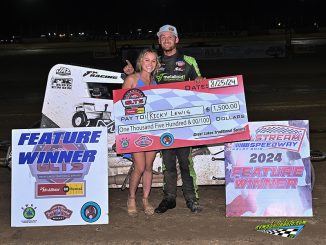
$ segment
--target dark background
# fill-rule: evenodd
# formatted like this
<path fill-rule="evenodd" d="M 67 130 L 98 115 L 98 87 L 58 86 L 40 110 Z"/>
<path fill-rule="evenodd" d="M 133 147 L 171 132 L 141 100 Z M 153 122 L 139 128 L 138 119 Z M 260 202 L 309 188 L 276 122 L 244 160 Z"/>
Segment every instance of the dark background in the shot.
<path fill-rule="evenodd" d="M 269 29 L 280 29 L 287 30 L 287 34 L 321 32 L 325 24 L 322 1 L 294 0 L 287 1 L 275 0 L 212 1 L 201 0 L 191 6 L 188 1 L 167 0 L 141 1 L 113 1 L 11 0 L 1 1 L 0 36 L 17 35 L 32 41 L 41 34 L 48 32 L 59 32 L 72 33 L 84 31 L 96 36 L 101 36 L 106 28 L 110 37 L 117 32 L 124 34 L 138 29 L 153 30 L 154 36 L 160 26 L 167 23 L 177 26 L 180 35 L 213 32 L 219 37 L 238 34 L 244 30 L 256 40 Z M 127 193 L 110 189 L 110 226 L 97 226 L 99 225 L 29 228 L 10 228 L 10 206 L 11 198 L 10 171 L 0 169 L 0 219 L 0 235 L 2 244 L 137 244 L 184 244 L 188 243 L 237 244 L 294 244 L 290 239 L 260 233 L 255 230 L 254 226 L 274 222 L 274 218 L 225 218 L 225 191 L 223 186 L 204 186 L 200 188 L 201 202 L 205 211 L 197 215 L 190 214 L 184 203 L 181 191 L 179 188 L 177 207 L 162 216 L 146 217 L 142 214 L 136 219 L 128 218 L 126 208 Z M 200 61 L 199 65 L 202 73 L 207 77 L 216 77 L 242 74 L 244 78 L 246 99 L 249 121 L 267 121 L 303 119 L 309 120 L 311 149 L 326 151 L 326 128 L 325 41 L 321 34 L 316 37 L 312 35 L 301 35 L 289 42 L 294 47 L 298 46 L 298 41 L 305 39 L 302 45 L 305 52 L 290 52 L 284 58 L 222 59 Z M 52 66 L 59 63 L 77 65 L 114 71 L 122 71 L 121 56 L 96 58 L 94 55 L 95 43 L 47 43 L 27 45 L 23 40 L 21 45 L 0 45 L 0 130 L 1 140 L 11 140 L 11 129 L 31 128 L 40 119 L 48 73 Z M 316 182 L 313 194 L 314 217 L 305 219 L 309 223 L 295 240 L 300 244 L 325 244 L 326 239 L 325 230 L 326 219 L 325 180 L 324 162 L 315 163 Z M 153 187 L 151 197 L 156 207 L 161 199 L 161 189 Z M 274 38 L 271 34 L 262 41 L 268 42 Z"/>
<path fill-rule="evenodd" d="M 281 28 L 294 29 L 298 32 L 309 32 L 318 31 L 320 27 L 326 26 L 326 18 L 323 9 L 322 0 L 243 0 L 239 1 L 233 0 L 224 1 L 202 0 L 192 3 L 188 1 L 165 0 L 145 1 L 127 0 L 123 1 L 77 0 L 8 0 L 1 3 L 0 32 L 1 37 L 16 35 L 24 37 L 37 37 L 52 32 L 62 32 L 69 33 L 84 32 L 90 35 L 108 35 L 117 33 L 124 34 L 134 32 L 147 32 L 151 30 L 155 33 L 160 26 L 168 23 L 176 26 L 183 33 L 206 32 L 231 32 L 236 33 L 244 30 L 254 34 L 264 33 L 269 29 Z"/>

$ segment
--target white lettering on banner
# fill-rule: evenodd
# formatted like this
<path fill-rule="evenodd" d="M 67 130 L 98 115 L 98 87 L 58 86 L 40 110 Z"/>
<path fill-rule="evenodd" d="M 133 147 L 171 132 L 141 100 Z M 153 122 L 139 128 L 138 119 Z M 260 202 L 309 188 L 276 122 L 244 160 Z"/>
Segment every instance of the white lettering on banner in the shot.
<path fill-rule="evenodd" d="M 197 139 L 204 138 L 206 138 L 217 137 L 218 135 L 220 136 L 229 134 L 233 132 L 238 132 L 245 131 L 245 128 L 234 128 L 232 129 L 226 129 L 210 131 L 201 132 L 197 132 L 192 135 Z"/>
<path fill-rule="evenodd" d="M 208 87 L 211 88 L 219 88 L 223 87 L 238 86 L 238 82 L 237 77 L 227 77 L 229 78 L 221 79 L 208 80 Z"/>
<path fill-rule="evenodd" d="M 240 110 L 240 106 L 239 101 L 235 101 L 233 102 L 224 103 L 216 104 L 212 104 L 211 107 L 211 111 L 214 113 L 225 112 L 229 111 L 233 111 Z"/>
<path fill-rule="evenodd" d="M 176 109 L 170 110 L 165 110 L 149 112 L 148 111 L 147 116 L 148 120 L 166 119 L 175 117 L 192 116 L 198 115 L 202 115 L 204 114 L 204 110 L 203 106 L 193 106 L 195 107 L 183 108 Z"/>
<path fill-rule="evenodd" d="M 189 127 L 206 125 L 210 125 L 211 121 L 209 116 L 204 116 L 202 117 L 196 117 L 184 119 L 177 119 L 173 120 L 156 122 L 139 124 L 120 126 L 118 128 L 118 133 L 121 134 L 137 133 L 156 130 L 161 130 L 177 128 L 185 127 Z"/>

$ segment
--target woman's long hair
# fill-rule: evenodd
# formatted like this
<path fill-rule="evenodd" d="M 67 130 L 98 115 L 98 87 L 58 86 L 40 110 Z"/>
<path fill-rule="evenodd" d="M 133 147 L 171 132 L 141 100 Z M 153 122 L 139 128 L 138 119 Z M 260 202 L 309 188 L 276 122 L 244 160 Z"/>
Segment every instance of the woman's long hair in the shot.
<path fill-rule="evenodd" d="M 154 53 L 156 55 L 156 59 L 157 63 L 155 68 L 151 74 L 152 77 L 154 77 L 160 66 L 160 64 L 157 52 L 156 51 L 156 50 L 150 48 L 146 48 L 141 51 L 137 59 L 136 64 L 136 72 L 141 72 L 142 68 L 141 66 L 141 62 L 144 57 L 147 53 Z"/>

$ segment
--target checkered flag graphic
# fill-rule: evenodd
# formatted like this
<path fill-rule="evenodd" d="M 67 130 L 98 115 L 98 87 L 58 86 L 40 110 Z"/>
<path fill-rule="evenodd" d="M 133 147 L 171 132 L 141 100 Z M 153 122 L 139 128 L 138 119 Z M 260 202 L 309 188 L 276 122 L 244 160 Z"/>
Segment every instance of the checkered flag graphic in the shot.
<path fill-rule="evenodd" d="M 284 134 L 292 134 L 297 135 L 302 133 L 302 130 L 300 130 L 292 128 L 281 126 L 265 126 L 267 127 L 262 127 L 256 130 L 256 133 L 268 133 L 273 134 L 271 133 Z"/>
<path fill-rule="evenodd" d="M 292 238 L 292 239 L 296 237 L 299 233 L 302 230 L 303 226 L 297 226 L 295 227 L 281 227 L 272 229 L 256 230 L 258 231 L 269 234 L 278 236 Z"/>

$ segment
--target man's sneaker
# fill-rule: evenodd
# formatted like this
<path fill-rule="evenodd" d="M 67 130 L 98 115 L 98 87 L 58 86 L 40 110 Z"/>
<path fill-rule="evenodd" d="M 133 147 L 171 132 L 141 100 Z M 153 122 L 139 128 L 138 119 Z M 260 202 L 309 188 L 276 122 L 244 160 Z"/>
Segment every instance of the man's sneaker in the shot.
<path fill-rule="evenodd" d="M 176 201 L 172 199 L 163 199 L 159 205 L 155 210 L 155 213 L 163 213 L 167 211 L 168 209 L 172 209 L 176 207 Z"/>
<path fill-rule="evenodd" d="M 193 200 L 187 200 L 186 204 L 187 206 L 191 211 L 192 212 L 194 213 L 198 213 L 202 211 L 202 208 L 198 202 L 199 201 Z"/>

